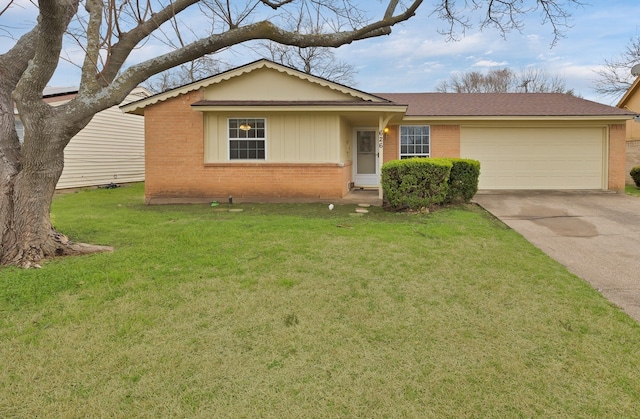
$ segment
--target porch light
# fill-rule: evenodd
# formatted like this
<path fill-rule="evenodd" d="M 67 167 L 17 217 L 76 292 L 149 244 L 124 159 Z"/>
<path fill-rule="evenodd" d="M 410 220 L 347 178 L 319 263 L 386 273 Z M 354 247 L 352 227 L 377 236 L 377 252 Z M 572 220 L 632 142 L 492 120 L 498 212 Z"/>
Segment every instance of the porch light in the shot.
<path fill-rule="evenodd" d="M 245 131 L 249 131 L 252 127 L 248 124 L 241 124 L 239 127 L 240 130 Z"/>
<path fill-rule="evenodd" d="M 388 127 L 385 127 L 383 130 L 384 133 L 386 134 L 390 131 Z"/>

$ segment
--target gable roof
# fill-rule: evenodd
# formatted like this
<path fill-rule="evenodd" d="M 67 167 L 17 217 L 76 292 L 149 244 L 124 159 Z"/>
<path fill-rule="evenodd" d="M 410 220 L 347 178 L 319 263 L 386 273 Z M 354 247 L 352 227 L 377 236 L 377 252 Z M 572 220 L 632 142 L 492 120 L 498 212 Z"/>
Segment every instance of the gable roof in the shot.
<path fill-rule="evenodd" d="M 214 100 L 206 99 L 190 104 L 195 109 L 202 111 L 212 111 L 227 108 L 259 109 L 267 107 L 273 110 L 285 110 L 300 106 L 309 111 L 331 108 L 381 110 L 393 112 L 403 112 L 406 107 L 405 118 L 412 119 L 425 118 L 446 120 L 455 118 L 470 119 L 502 118 L 507 119 L 530 119 L 553 118 L 560 119 L 625 120 L 630 119 L 637 114 L 631 111 L 610 106 L 561 93 L 368 93 L 267 60 L 262 59 L 192 83 L 121 106 L 124 112 L 142 115 L 145 107 L 194 91 L 244 75 L 260 69 L 271 69 L 298 79 L 336 91 L 356 99 L 352 101 L 324 101 L 246 100 Z"/>
<path fill-rule="evenodd" d="M 627 108 L 628 103 L 631 98 L 635 95 L 637 91 L 640 87 L 640 77 L 636 77 L 636 79 L 629 89 L 627 90 L 617 105 L 618 108 Z"/>
<path fill-rule="evenodd" d="M 378 93 L 377 95 L 396 103 L 408 105 L 406 116 L 453 117 L 610 117 L 628 119 L 636 113 L 561 93 Z"/>
<path fill-rule="evenodd" d="M 290 67 L 285 66 L 266 59 L 261 59 L 251 63 L 223 72 L 213 76 L 160 93 L 130 104 L 121 107 L 124 112 L 143 114 L 144 107 L 184 94 L 238 77 L 262 68 L 268 68 L 297 78 L 315 84 L 334 90 L 364 101 L 381 102 L 385 102 L 386 100 L 371 94 L 322 78 L 305 73 Z"/>

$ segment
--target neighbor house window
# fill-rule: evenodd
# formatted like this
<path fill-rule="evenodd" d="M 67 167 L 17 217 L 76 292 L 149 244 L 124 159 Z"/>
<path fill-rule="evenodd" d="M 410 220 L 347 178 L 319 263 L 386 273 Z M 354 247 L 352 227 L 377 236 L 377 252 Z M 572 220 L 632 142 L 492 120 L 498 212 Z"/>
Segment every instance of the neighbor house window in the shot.
<path fill-rule="evenodd" d="M 16 132 L 17 134 L 20 142 L 21 144 L 24 140 L 24 128 L 23 124 L 20 119 L 19 120 L 16 116 L 15 123 Z"/>
<path fill-rule="evenodd" d="M 414 157 L 430 157 L 430 126 L 400 126 L 400 158 L 402 159 Z"/>
<path fill-rule="evenodd" d="M 232 160 L 265 160 L 266 140 L 265 118 L 233 118 L 228 120 L 229 150 L 229 158 Z"/>

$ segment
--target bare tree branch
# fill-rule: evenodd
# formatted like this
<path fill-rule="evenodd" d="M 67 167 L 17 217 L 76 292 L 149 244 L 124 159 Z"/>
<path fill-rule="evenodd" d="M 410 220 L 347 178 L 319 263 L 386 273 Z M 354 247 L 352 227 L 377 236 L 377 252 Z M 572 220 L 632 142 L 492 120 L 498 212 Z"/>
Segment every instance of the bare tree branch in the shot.
<path fill-rule="evenodd" d="M 481 29 L 490 27 L 496 29 L 503 37 L 512 30 L 521 31 L 523 26 L 522 15 L 533 13 L 539 13 L 542 23 L 551 25 L 554 36 L 550 46 L 554 46 L 570 26 L 571 15 L 568 9 L 584 5 L 581 0 L 465 0 L 460 5 L 454 0 L 442 0 L 435 6 L 433 14 L 446 22 L 448 27 L 439 32 L 450 40 L 456 40 L 468 30 L 474 26 L 470 16 L 481 8 L 486 10 L 479 24 Z"/>
<path fill-rule="evenodd" d="M 530 68 L 523 70 L 517 73 L 512 70 L 507 68 L 501 69 L 493 69 L 486 73 L 477 72 L 475 71 L 463 73 L 454 73 L 449 80 L 441 81 L 436 87 L 436 91 L 445 93 L 449 92 L 462 93 L 560 93 L 574 94 L 571 90 L 566 90 L 564 79 L 556 75 L 550 75 L 546 70 Z"/>
<path fill-rule="evenodd" d="M 0 10 L 0 16 L 6 12 L 12 5 L 14 1 L 15 0 L 9 0 L 5 6 Z"/>
<path fill-rule="evenodd" d="M 309 47 L 303 48 L 278 43 L 271 41 L 264 41 L 259 43 L 258 53 L 264 57 L 295 69 L 339 83 L 352 86 L 356 84 L 355 80 L 356 70 L 354 66 L 343 61 L 336 59 L 332 49 L 328 47 Z M 298 11 L 298 15 L 290 14 L 287 20 L 291 22 L 287 29 L 298 33 L 313 34 L 322 34 L 322 28 L 319 24 L 321 12 L 320 8 L 310 6 Z"/>
<path fill-rule="evenodd" d="M 631 68 L 635 65 L 640 63 L 640 35 L 636 35 L 629 40 L 625 47 L 625 51 L 618 55 L 610 59 L 606 60 L 603 68 L 595 71 L 597 78 L 593 84 L 594 90 L 598 93 L 611 98 L 620 98 L 631 86 L 636 78 L 631 73 Z"/>

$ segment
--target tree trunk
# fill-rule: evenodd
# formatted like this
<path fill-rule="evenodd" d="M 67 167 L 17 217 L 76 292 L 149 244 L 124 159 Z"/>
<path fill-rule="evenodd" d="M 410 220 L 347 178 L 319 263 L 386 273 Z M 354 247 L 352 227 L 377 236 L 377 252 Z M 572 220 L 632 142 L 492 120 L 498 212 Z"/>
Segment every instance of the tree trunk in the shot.
<path fill-rule="evenodd" d="M 62 172 L 64 161 L 64 148 L 73 134 L 69 133 L 63 119 L 52 123 L 53 118 L 47 118 L 42 115 L 25 118 L 25 141 L 12 158 L 11 153 L 7 151 L 8 141 L 1 141 L 0 153 L 3 163 L 0 173 L 3 178 L 0 200 L 0 265 L 13 265 L 23 267 L 38 267 L 42 260 L 58 256 L 86 254 L 113 250 L 105 246 L 95 246 L 71 242 L 62 234 L 56 231 L 50 220 L 50 209 L 57 182 Z M 6 132 L 8 127 L 4 125 L 1 131 Z M 8 122 L 8 118 L 3 118 L 3 125 Z"/>

